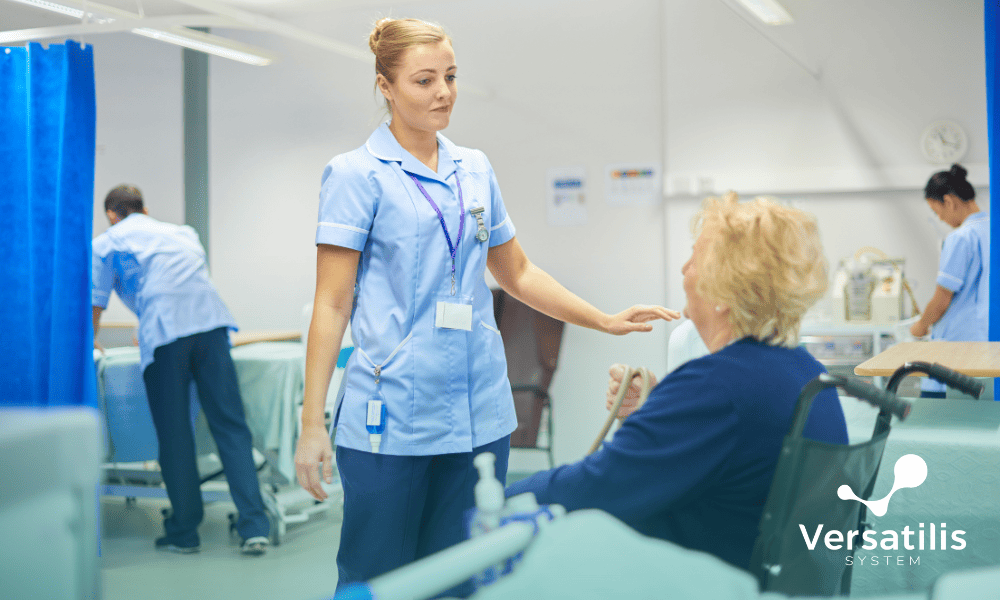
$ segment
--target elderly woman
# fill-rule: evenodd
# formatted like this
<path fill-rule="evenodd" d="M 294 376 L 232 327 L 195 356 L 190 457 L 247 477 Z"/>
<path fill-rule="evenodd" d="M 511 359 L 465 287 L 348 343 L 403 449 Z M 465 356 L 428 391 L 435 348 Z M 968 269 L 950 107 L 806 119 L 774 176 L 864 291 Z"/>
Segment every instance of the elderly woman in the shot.
<path fill-rule="evenodd" d="M 748 568 L 759 521 L 772 479 L 783 438 L 789 428 L 794 406 L 801 387 L 826 369 L 797 344 L 801 316 L 827 289 L 826 268 L 815 220 L 804 212 L 763 199 L 741 204 L 733 192 L 721 199 L 709 197 L 692 224 L 697 237 L 690 260 L 683 267 L 687 314 L 711 353 L 685 363 L 658 383 L 642 406 L 626 419 L 611 441 L 584 460 L 533 475 L 506 488 L 507 496 L 533 491 L 540 503 L 559 503 L 568 509 L 597 508 L 612 514 L 641 533 L 715 555 L 736 566 Z M 848 443 L 844 418 L 836 393 L 829 389 L 815 399 L 804 435 L 828 443 Z"/>

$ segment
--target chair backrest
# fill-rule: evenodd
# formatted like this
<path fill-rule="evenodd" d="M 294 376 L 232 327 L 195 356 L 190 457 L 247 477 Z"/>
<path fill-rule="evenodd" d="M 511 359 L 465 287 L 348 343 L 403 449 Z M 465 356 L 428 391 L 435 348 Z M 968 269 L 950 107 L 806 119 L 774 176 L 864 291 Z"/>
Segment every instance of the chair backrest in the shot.
<path fill-rule="evenodd" d="M 564 326 L 563 322 L 538 312 L 500 289 L 493 289 L 494 314 L 504 345 L 509 379 L 513 390 L 518 426 L 511 436 L 511 446 L 517 448 L 536 448 L 543 409 L 548 402 L 548 392 L 557 364 Z"/>
<path fill-rule="evenodd" d="M 785 437 L 759 527 L 759 533 L 751 558 L 750 571 L 758 577 L 762 590 L 794 595 L 825 596 L 845 595 L 849 593 L 854 551 L 864 543 L 864 506 L 859 502 L 841 499 L 837 491 L 846 484 L 860 498 L 867 500 L 872 492 L 889 432 L 888 415 L 879 421 L 873 436 L 869 441 L 853 445 L 830 444 L 803 438 L 802 432 L 812 398 L 804 392 L 799 398 L 789 435 Z M 838 531 L 827 544 L 827 534 L 832 531 Z"/>

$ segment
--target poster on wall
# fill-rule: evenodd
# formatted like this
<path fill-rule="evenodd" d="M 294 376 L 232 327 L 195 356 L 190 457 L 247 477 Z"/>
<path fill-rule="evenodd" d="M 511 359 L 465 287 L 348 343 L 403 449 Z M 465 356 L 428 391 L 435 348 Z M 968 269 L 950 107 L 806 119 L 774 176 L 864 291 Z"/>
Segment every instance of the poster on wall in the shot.
<path fill-rule="evenodd" d="M 609 205 L 648 205 L 659 204 L 662 198 L 661 169 L 657 163 L 623 163 L 607 165 L 605 169 L 605 198 Z"/>
<path fill-rule="evenodd" d="M 547 173 L 547 212 L 549 225 L 556 226 L 577 226 L 586 224 L 587 220 L 586 199 L 586 173 L 584 167 L 559 167 L 549 169 Z"/>

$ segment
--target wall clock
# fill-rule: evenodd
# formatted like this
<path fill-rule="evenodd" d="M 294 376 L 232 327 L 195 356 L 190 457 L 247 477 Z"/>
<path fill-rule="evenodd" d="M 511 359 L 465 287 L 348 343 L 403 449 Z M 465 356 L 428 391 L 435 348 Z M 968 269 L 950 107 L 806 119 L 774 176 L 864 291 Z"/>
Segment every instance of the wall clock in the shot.
<path fill-rule="evenodd" d="M 963 128 L 953 121 L 941 120 L 929 124 L 922 133 L 920 141 L 920 148 L 925 158 L 931 163 L 949 164 L 959 162 L 965 155 L 968 149 L 968 138 Z"/>

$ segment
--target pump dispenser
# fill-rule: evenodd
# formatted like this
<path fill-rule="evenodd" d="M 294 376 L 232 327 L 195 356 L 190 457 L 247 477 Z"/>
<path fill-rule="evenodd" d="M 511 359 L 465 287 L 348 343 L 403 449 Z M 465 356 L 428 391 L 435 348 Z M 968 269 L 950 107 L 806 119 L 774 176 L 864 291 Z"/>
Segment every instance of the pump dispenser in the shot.
<path fill-rule="evenodd" d="M 479 480 L 474 489 L 474 493 L 480 526 L 489 531 L 496 529 L 499 525 L 501 511 L 503 510 L 505 497 L 503 485 L 495 478 L 495 454 L 484 452 L 475 457 L 473 461 L 474 465 L 479 471 Z"/>

